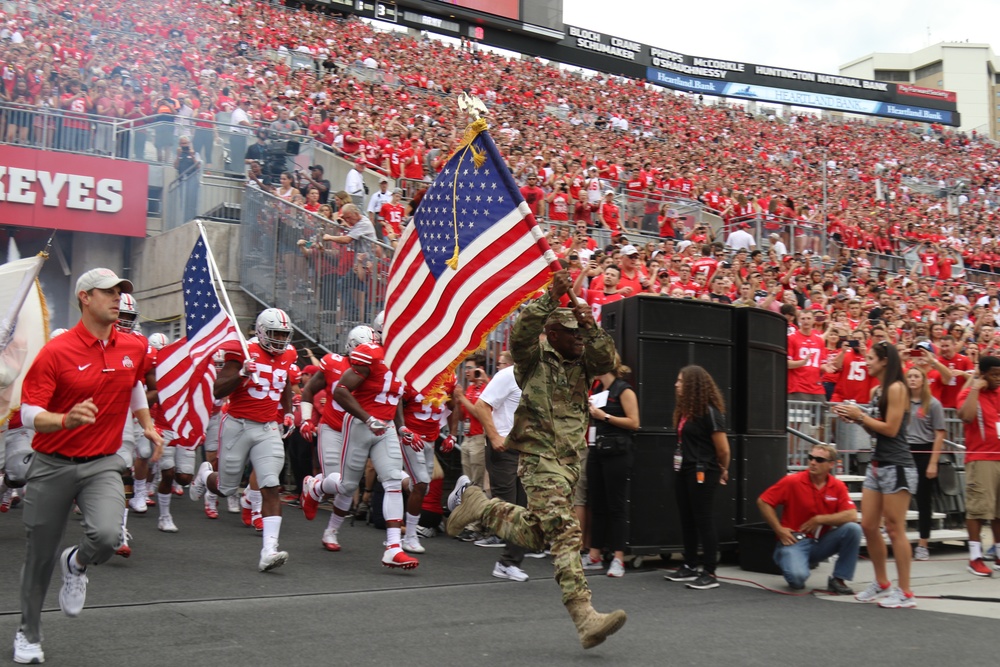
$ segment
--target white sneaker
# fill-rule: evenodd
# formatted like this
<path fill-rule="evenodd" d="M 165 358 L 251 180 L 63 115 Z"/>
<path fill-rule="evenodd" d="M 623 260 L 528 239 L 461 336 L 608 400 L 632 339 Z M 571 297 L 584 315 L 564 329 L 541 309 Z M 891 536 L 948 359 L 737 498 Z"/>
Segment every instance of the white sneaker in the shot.
<path fill-rule="evenodd" d="M 159 516 L 157 527 L 162 532 L 174 533 L 178 532 L 178 529 L 174 523 L 171 515 Z"/>
<path fill-rule="evenodd" d="M 332 529 L 326 529 L 323 534 L 322 539 L 322 543 L 325 549 L 329 551 L 340 551 L 341 547 L 339 544 L 337 531 Z"/>
<path fill-rule="evenodd" d="M 18 631 L 15 636 L 13 659 L 15 663 L 24 664 L 39 664 L 44 663 L 44 654 L 40 643 L 29 643 L 22 632 Z"/>
<path fill-rule="evenodd" d="M 890 593 L 891 587 L 888 586 L 884 588 L 876 581 L 872 581 L 866 589 L 855 595 L 855 599 L 862 602 L 870 602 L 882 597 Z"/>
<path fill-rule="evenodd" d="M 287 552 L 283 551 L 262 551 L 258 567 L 260 572 L 266 572 L 277 568 L 281 566 L 287 561 L 289 556 Z"/>
<path fill-rule="evenodd" d="M 447 506 L 450 512 L 454 512 L 456 507 L 459 505 L 466 489 L 471 483 L 471 479 L 465 475 L 461 475 L 456 481 L 455 487 L 448 497 L 447 502 Z"/>
<path fill-rule="evenodd" d="M 143 514 L 148 511 L 148 507 L 145 496 L 144 498 L 143 495 L 135 496 L 127 502 L 130 510 L 138 514 Z"/>
<path fill-rule="evenodd" d="M 912 608 L 916 607 L 916 601 L 912 595 L 908 596 L 898 587 L 893 587 L 887 596 L 883 597 L 878 603 L 878 606 L 884 608 Z"/>
<path fill-rule="evenodd" d="M 190 497 L 194 501 L 200 500 L 206 494 L 206 481 L 208 477 L 213 471 L 212 464 L 205 460 L 200 466 L 189 488 Z"/>
<path fill-rule="evenodd" d="M 493 577 L 520 582 L 528 581 L 529 577 L 525 572 L 515 565 L 504 566 L 501 562 L 497 562 L 492 572 Z"/>
<path fill-rule="evenodd" d="M 609 567 L 607 572 L 607 576 L 612 577 L 618 578 L 623 577 L 625 571 L 623 562 L 619 558 L 614 558 L 611 563 Z"/>
<path fill-rule="evenodd" d="M 63 578 L 63 584 L 59 594 L 59 603 L 62 610 L 68 617 L 77 617 L 81 612 L 85 603 L 88 578 L 85 573 L 76 574 L 72 572 L 68 561 L 71 556 L 75 557 L 76 547 L 68 547 L 61 553 L 60 560 Z"/>
<path fill-rule="evenodd" d="M 421 544 L 417 535 L 403 537 L 401 546 L 404 551 L 410 553 L 425 553 L 426 549 Z"/>
<path fill-rule="evenodd" d="M 227 511 L 230 513 L 240 513 L 239 497 L 235 494 L 227 497 Z"/>
<path fill-rule="evenodd" d="M 926 561 L 930 559 L 928 547 L 918 545 L 914 548 L 913 555 L 913 560 L 918 561 Z"/>

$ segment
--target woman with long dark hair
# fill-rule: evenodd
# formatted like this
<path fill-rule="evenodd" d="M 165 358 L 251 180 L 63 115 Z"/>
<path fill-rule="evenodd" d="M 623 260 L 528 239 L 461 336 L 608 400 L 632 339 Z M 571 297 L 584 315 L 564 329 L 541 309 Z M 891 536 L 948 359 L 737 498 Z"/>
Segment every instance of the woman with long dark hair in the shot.
<path fill-rule="evenodd" d="M 675 457 L 675 494 L 678 505 L 684 548 L 684 564 L 678 569 L 667 574 L 665 578 L 672 581 L 686 581 L 688 587 L 703 590 L 720 586 L 715 575 L 717 561 L 718 541 L 714 518 L 714 500 L 718 486 L 727 484 L 730 450 L 725 424 L 725 403 L 720 391 L 712 378 L 703 367 L 692 365 L 682 368 L 675 383 L 676 399 L 674 422 L 678 436 L 678 451 Z M 697 569 L 699 544 L 702 552 L 700 560 L 701 570 Z"/>
<path fill-rule="evenodd" d="M 876 438 L 875 450 L 863 484 L 862 507 L 862 529 L 866 538 L 869 555 L 875 571 L 875 580 L 855 598 L 864 602 L 879 600 L 879 606 L 887 608 L 903 608 L 916 606 L 910 586 L 911 547 L 906 535 L 906 516 L 912 495 L 918 489 L 918 471 L 906 438 L 909 415 L 910 393 L 906 385 L 898 350 L 887 341 L 880 341 L 871 347 L 866 356 L 869 374 L 879 380 L 880 386 L 873 398 L 868 412 L 853 404 L 844 403 L 833 408 L 835 414 L 846 420 L 860 424 Z M 887 548 L 880 532 L 882 520 L 892 543 L 899 585 L 892 587 L 887 572 Z"/>
<path fill-rule="evenodd" d="M 624 552 L 628 535 L 628 480 L 633 461 L 632 434 L 641 427 L 636 393 L 624 378 L 632 370 L 623 364 L 616 353 L 614 369 L 598 377 L 592 392 L 590 415 L 596 432 L 594 446 L 590 448 L 586 462 L 588 486 L 586 503 L 591 511 L 591 538 L 589 554 L 582 557 L 584 569 L 598 569 L 602 567 L 601 549 L 608 548 L 614 557 L 606 573 L 611 577 L 622 577 L 624 573 Z M 593 398 L 599 395 L 604 398 L 595 406 Z"/>

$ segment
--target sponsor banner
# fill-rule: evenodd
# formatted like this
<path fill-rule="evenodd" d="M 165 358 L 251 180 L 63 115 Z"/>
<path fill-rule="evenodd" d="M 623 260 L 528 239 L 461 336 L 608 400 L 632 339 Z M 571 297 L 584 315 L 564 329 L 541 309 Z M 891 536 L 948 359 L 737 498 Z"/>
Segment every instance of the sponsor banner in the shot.
<path fill-rule="evenodd" d="M 956 115 L 951 112 L 942 110 L 891 103 L 880 103 L 880 110 L 878 115 L 882 115 L 912 120 L 920 122 L 935 123 L 950 125 L 957 125 L 958 123 L 953 120 Z"/>
<path fill-rule="evenodd" d="M 148 195 L 148 164 L 3 145 L 0 149 L 0 224 L 139 237 L 146 237 L 146 215 Z"/>
<path fill-rule="evenodd" d="M 811 107 L 836 111 L 905 119 L 919 122 L 936 123 L 951 125 L 957 124 L 957 115 L 949 111 L 864 99 L 805 91 L 721 81 L 681 75 L 651 67 L 647 69 L 647 80 L 653 83 L 689 92 L 739 98 L 793 106 Z"/>
<path fill-rule="evenodd" d="M 901 95 L 917 97 L 925 99 L 941 100 L 952 103 L 957 103 L 957 96 L 955 92 L 921 87 L 908 84 L 901 83 L 897 85 L 897 92 Z"/>
<path fill-rule="evenodd" d="M 723 95 L 727 84 L 720 82 L 682 75 L 657 69 L 652 67 L 648 69 L 647 77 L 651 82 L 672 88 L 705 94 L 718 95 Z"/>

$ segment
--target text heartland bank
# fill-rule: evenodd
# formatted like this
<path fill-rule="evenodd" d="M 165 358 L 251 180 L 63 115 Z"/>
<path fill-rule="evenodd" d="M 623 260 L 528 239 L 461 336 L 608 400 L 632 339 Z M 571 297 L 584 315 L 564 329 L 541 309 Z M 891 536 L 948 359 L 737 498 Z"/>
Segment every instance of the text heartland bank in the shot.
<path fill-rule="evenodd" d="M 0 202 L 35 205 L 40 194 L 42 205 L 49 207 L 61 207 L 83 211 L 95 211 L 105 213 L 117 213 L 123 209 L 123 180 L 108 178 L 97 179 L 93 176 L 0 166 Z"/>

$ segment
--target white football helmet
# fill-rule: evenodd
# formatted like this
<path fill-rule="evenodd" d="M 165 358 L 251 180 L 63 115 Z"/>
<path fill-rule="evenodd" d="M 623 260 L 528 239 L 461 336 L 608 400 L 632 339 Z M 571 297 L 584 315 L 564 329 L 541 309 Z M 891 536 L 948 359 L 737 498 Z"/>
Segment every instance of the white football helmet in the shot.
<path fill-rule="evenodd" d="M 355 327 L 348 333 L 346 354 L 350 354 L 358 345 L 373 343 L 380 344 L 380 336 L 372 327 L 365 325 L 360 325 Z"/>
<path fill-rule="evenodd" d="M 126 332 L 134 331 L 138 323 L 138 318 L 139 314 L 135 298 L 130 293 L 122 293 L 120 298 L 119 311 L 119 317 L 116 323 L 116 328 L 121 331 Z"/>
<path fill-rule="evenodd" d="M 383 310 L 378 313 L 374 319 L 372 323 L 372 327 L 379 335 L 383 334 L 384 325 L 385 317 L 385 311 Z"/>
<path fill-rule="evenodd" d="M 213 355 L 212 359 L 216 370 L 221 370 L 225 364 L 225 354 L 223 350 L 219 349 Z"/>
<path fill-rule="evenodd" d="M 57 328 L 50 333 L 50 339 L 62 334 L 66 332 L 68 330 L 65 328 Z"/>
<path fill-rule="evenodd" d="M 148 339 L 150 346 L 157 350 L 160 350 L 167 345 L 169 341 L 165 334 L 161 333 L 153 333 Z"/>
<path fill-rule="evenodd" d="M 291 322 L 288 316 L 283 310 L 276 308 L 268 308 L 260 313 L 255 323 L 255 332 L 259 345 L 270 354 L 279 354 L 286 349 L 292 330 Z"/>

